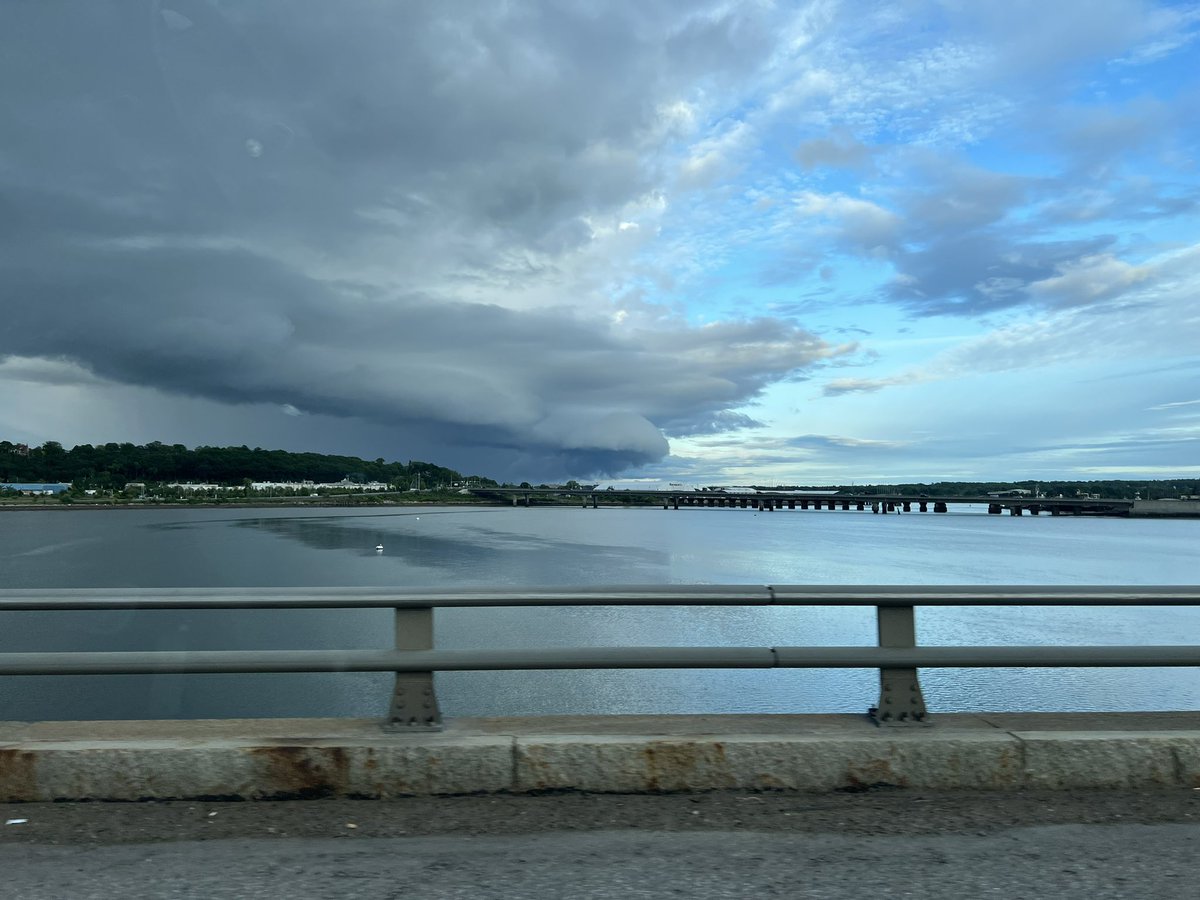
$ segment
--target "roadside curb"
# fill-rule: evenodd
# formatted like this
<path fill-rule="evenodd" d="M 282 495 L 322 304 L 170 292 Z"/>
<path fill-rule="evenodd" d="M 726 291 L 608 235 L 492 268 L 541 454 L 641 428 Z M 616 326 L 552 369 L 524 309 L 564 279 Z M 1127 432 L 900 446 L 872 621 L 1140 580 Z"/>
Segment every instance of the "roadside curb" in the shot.
<path fill-rule="evenodd" d="M 457 719 L 440 733 L 385 734 L 374 719 L 321 719 L 0 723 L 0 802 L 75 800 L 258 799 L 334 796 L 379 798 L 509 792 L 575 791 L 629 793 L 780 789 L 819 792 L 887 787 L 950 790 L 1200 788 L 1200 713 L 943 715 L 929 728 L 877 728 L 860 716 L 630 716 Z"/>

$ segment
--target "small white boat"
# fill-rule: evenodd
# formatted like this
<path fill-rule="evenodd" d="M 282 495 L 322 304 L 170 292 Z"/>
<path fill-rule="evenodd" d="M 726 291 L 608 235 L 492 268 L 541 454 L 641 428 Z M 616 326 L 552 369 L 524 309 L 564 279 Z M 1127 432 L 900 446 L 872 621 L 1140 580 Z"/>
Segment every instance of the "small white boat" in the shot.
<path fill-rule="evenodd" d="M 375 548 L 376 552 L 381 552 L 384 550 L 384 546 L 381 544 L 377 544 Z"/>

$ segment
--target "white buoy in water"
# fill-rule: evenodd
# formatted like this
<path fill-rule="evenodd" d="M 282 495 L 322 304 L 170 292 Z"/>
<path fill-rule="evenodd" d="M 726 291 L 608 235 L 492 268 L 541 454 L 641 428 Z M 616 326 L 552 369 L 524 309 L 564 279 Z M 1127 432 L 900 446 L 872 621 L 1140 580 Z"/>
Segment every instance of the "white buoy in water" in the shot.
<path fill-rule="evenodd" d="M 377 544 L 375 548 L 376 552 L 381 552 L 385 549 L 384 548 L 382 544 Z"/>

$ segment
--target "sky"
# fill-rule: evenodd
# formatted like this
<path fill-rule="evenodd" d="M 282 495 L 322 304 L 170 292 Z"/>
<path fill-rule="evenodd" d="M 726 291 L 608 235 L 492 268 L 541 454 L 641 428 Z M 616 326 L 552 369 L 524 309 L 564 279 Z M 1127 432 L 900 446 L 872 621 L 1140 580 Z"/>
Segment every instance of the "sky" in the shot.
<path fill-rule="evenodd" d="M 1106 0 L 898 0 L 894 2 L 385 2 L 381 0 L 59 0 L 0 3 L 0 438 L 32 444 L 125 441 L 254 446 L 433 462 L 502 480 L 588 478 L 723 484 L 1196 477 L 1200 466 L 1200 4 Z"/>

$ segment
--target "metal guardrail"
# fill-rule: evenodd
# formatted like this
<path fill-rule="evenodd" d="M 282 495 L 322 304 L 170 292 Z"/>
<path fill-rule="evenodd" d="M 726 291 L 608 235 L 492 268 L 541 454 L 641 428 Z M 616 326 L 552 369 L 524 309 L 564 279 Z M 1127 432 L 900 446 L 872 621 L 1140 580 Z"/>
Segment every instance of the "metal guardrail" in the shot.
<path fill-rule="evenodd" d="M 915 606 L 1200 606 L 1200 586 L 1169 587 L 1149 586 L 747 586 L 739 585 L 508 589 L 379 589 L 375 588 L 0 590 L 0 612 L 47 610 L 392 608 L 395 616 L 395 650 L 276 651 L 0 652 L 0 675 L 75 675 L 236 673 L 393 672 L 397 674 L 386 727 L 399 730 L 440 728 L 441 720 L 432 677 L 438 671 L 653 668 L 876 668 L 880 674 L 880 698 L 869 712 L 879 725 L 930 724 L 917 672 L 921 668 L 1200 666 L 1200 645 L 1160 646 L 916 646 Z M 872 606 L 877 609 L 878 647 L 661 647 L 500 650 L 434 650 L 433 609 L 443 607 L 604 606 Z"/>

